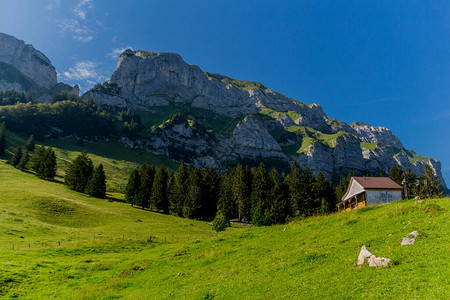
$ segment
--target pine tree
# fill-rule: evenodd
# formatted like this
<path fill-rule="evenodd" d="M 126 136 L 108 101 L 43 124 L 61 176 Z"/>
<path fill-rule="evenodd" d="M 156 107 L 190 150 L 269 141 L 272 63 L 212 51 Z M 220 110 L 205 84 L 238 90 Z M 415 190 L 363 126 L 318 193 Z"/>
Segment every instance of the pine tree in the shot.
<path fill-rule="evenodd" d="M 441 185 L 437 179 L 433 170 L 428 164 L 425 164 L 425 166 L 421 173 L 421 178 L 419 188 L 419 193 L 421 197 L 421 198 L 425 198 L 442 197 L 443 195 L 443 189 Z"/>
<path fill-rule="evenodd" d="M 167 183 L 168 185 L 168 174 L 161 165 L 156 170 L 153 182 L 151 200 L 151 207 L 157 211 L 161 211 L 168 214 L 169 209 L 168 188 Z"/>
<path fill-rule="evenodd" d="M 302 200 L 302 204 L 300 210 L 301 213 L 306 216 L 310 216 L 310 215 L 314 214 L 315 207 L 312 190 L 314 185 L 315 179 L 311 171 L 307 165 L 301 176 L 300 193 Z"/>
<path fill-rule="evenodd" d="M 22 155 L 22 156 L 17 166 L 17 168 L 21 170 L 25 170 L 29 161 L 30 157 L 28 151 L 25 151 Z"/>
<path fill-rule="evenodd" d="M 216 234 L 221 231 L 223 231 L 228 227 L 230 226 L 230 223 L 228 219 L 222 213 L 218 212 L 214 220 L 213 221 L 213 230 L 216 231 Z"/>
<path fill-rule="evenodd" d="M 41 167 L 41 169 L 38 173 L 38 176 L 42 178 L 50 180 L 55 178 L 54 177 L 56 176 L 57 166 L 56 157 L 54 152 L 52 148 L 50 147 L 49 147 L 44 150 Z"/>
<path fill-rule="evenodd" d="M 252 185 L 252 192 L 251 196 L 252 204 L 252 223 L 258 226 L 266 225 L 270 225 L 270 210 L 271 206 L 270 204 L 269 197 L 271 186 L 269 175 L 264 164 L 262 162 L 259 167 L 254 171 Z"/>
<path fill-rule="evenodd" d="M 138 170 L 139 169 L 135 169 L 131 174 L 125 188 L 125 200 L 133 206 L 133 205 L 137 205 L 139 201 L 140 189 L 141 185 L 140 174 Z"/>
<path fill-rule="evenodd" d="M 141 206 L 143 208 L 149 208 L 151 199 L 153 181 L 154 177 L 155 171 L 154 167 L 149 165 L 146 161 L 144 164 L 142 164 L 139 170 L 140 174 L 141 186 L 139 190 L 140 192 L 139 201 L 140 201 L 137 205 Z"/>
<path fill-rule="evenodd" d="M 201 214 L 202 218 L 210 220 L 213 219 L 216 214 L 217 209 L 217 205 L 220 192 L 221 176 L 219 172 L 215 169 L 211 167 L 204 167 L 201 174 L 202 180 L 203 190 L 204 188 L 203 195 L 202 200 L 203 200 L 201 208 Z"/>
<path fill-rule="evenodd" d="M 0 125 L 0 155 L 3 155 L 5 153 L 6 147 L 6 141 L 5 124 L 3 121 Z"/>
<path fill-rule="evenodd" d="M 233 179 L 235 171 L 234 169 L 230 169 L 224 176 L 220 186 L 220 192 L 218 201 L 217 206 L 217 211 L 227 218 L 231 219 L 235 217 L 234 211 L 235 212 L 234 206 L 233 195 Z"/>
<path fill-rule="evenodd" d="M 183 203 L 183 216 L 190 219 L 199 218 L 201 210 L 203 191 L 201 173 L 199 169 L 196 168 L 192 170 L 190 175 L 188 187 L 188 192 L 185 199 Z"/>
<path fill-rule="evenodd" d="M 251 204 L 251 171 L 248 167 L 244 168 L 240 163 L 236 169 L 233 179 L 233 198 L 236 204 L 238 219 L 240 220 L 244 219 L 246 220 L 250 220 Z"/>
<path fill-rule="evenodd" d="M 31 167 L 34 172 L 38 175 L 38 173 L 41 168 L 43 163 L 43 159 L 45 151 L 45 147 L 41 146 L 37 148 L 36 148 L 34 153 L 31 159 Z"/>
<path fill-rule="evenodd" d="M 404 197 L 409 199 L 413 198 L 419 194 L 419 189 L 417 185 L 416 186 L 417 180 L 417 176 L 411 171 L 409 167 L 407 167 L 403 173 L 403 176 L 405 180 L 406 188 L 407 195 L 404 195 Z"/>
<path fill-rule="evenodd" d="M 284 188 L 277 172 L 276 169 L 272 169 L 270 173 L 269 172 L 271 190 L 269 194 L 270 214 L 270 224 L 277 224 L 284 223 L 288 215 L 289 209 L 289 203 L 287 198 L 284 193 Z"/>
<path fill-rule="evenodd" d="M 326 214 L 332 212 L 336 210 L 336 205 L 337 203 L 335 193 L 335 189 L 331 182 L 327 180 L 323 174 L 319 172 L 313 185 L 312 190 L 314 197 L 315 208 L 314 206 L 315 213 L 322 214 Z"/>
<path fill-rule="evenodd" d="M 30 151 L 28 152 L 33 152 L 35 149 L 35 144 L 34 135 L 31 135 L 28 139 L 25 146 L 26 150 Z"/>
<path fill-rule="evenodd" d="M 65 184 L 71 189 L 80 192 L 84 192 L 89 178 L 93 171 L 93 164 L 91 159 L 90 159 L 84 150 L 80 155 L 76 157 L 69 167 L 66 173 L 65 180 Z"/>
<path fill-rule="evenodd" d="M 300 215 L 300 209 L 302 204 L 301 185 L 301 177 L 302 171 L 297 162 L 294 161 L 291 167 L 291 171 L 285 180 L 285 184 L 289 192 L 289 197 L 290 213 L 293 215 Z"/>
<path fill-rule="evenodd" d="M 403 173 L 402 168 L 398 165 L 394 165 L 391 169 L 389 174 L 389 178 L 396 182 L 397 184 L 402 185 L 403 177 Z"/>
<path fill-rule="evenodd" d="M 16 167 L 19 163 L 21 158 L 22 158 L 22 148 L 20 147 L 18 147 L 11 158 L 9 162 L 12 166 Z"/>
<path fill-rule="evenodd" d="M 100 198 L 104 198 L 106 195 L 106 179 L 102 164 L 98 164 L 100 165 L 96 168 L 94 170 L 88 181 L 86 188 L 86 193 L 94 197 Z"/>
<path fill-rule="evenodd" d="M 170 198 L 169 196 L 170 204 L 170 212 L 175 215 L 179 216 L 183 216 L 183 206 L 188 190 L 188 184 L 190 171 L 189 167 L 186 167 L 182 161 L 173 179 L 170 190 Z"/>

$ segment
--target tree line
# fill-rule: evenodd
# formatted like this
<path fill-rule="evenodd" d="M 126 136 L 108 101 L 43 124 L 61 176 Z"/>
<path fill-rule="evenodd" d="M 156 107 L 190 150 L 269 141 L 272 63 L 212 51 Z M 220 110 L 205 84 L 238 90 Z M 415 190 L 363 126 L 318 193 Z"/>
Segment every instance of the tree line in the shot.
<path fill-rule="evenodd" d="M 303 171 L 297 163 L 293 164 L 290 173 L 283 179 L 275 169 L 268 171 L 263 163 L 252 169 L 248 166 L 239 165 L 222 175 L 212 167 L 205 167 L 201 169 L 188 167 L 182 162 L 176 172 L 144 163 L 131 174 L 125 189 L 125 198 L 128 203 L 136 206 L 191 219 L 211 220 L 218 214 L 222 215 L 229 219 L 234 219 L 251 223 L 257 225 L 267 225 L 283 223 L 289 218 L 310 216 L 318 214 L 324 214 L 334 211 L 336 207 L 335 187 L 320 173 L 315 177 L 307 166 Z"/>
<path fill-rule="evenodd" d="M 438 179 L 435 174 L 432 168 L 427 164 L 426 164 L 419 177 L 411 171 L 409 167 L 404 170 L 398 165 L 393 166 L 389 173 L 389 177 L 394 181 L 399 184 L 404 186 L 402 193 L 403 198 L 411 199 L 415 197 L 426 198 L 430 198 L 443 197 L 444 193 L 443 187 Z"/>

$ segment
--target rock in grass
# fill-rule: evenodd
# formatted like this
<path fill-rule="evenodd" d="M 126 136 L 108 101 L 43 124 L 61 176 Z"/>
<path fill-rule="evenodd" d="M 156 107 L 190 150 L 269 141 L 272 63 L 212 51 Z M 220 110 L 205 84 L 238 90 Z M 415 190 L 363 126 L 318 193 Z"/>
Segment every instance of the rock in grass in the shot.
<path fill-rule="evenodd" d="M 358 257 L 358 266 L 360 266 L 364 264 L 367 258 L 369 258 L 374 255 L 369 251 L 368 250 L 364 244 L 361 249 L 360 253 Z"/>
<path fill-rule="evenodd" d="M 402 242 L 401 240 L 401 245 L 411 245 L 415 243 L 415 240 L 419 234 L 418 231 L 413 231 L 407 236 L 409 237 L 403 237 Z"/>
<path fill-rule="evenodd" d="M 373 255 L 369 258 L 368 262 L 370 267 L 377 267 L 381 266 L 386 267 L 389 263 L 392 260 L 388 258 L 379 257 L 375 257 L 377 256 Z"/>
<path fill-rule="evenodd" d="M 370 267 L 377 267 L 381 266 L 386 267 L 389 263 L 391 261 L 389 258 L 377 257 L 374 255 L 369 251 L 368 250 L 365 245 L 363 245 L 360 252 L 358 259 L 358 266 L 359 266 L 363 265 L 366 261 L 368 258 L 368 263 Z"/>

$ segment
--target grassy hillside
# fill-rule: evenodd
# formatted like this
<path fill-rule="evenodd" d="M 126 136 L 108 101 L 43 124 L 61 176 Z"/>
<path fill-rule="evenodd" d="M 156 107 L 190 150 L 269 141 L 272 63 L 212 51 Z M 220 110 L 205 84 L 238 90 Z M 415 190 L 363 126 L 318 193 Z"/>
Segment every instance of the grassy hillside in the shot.
<path fill-rule="evenodd" d="M 109 299 L 114 298 L 142 299 L 157 298 L 221 299 L 236 298 L 346 298 L 350 299 L 371 298 L 450 298 L 450 289 L 448 249 L 450 244 L 448 212 L 450 208 L 450 199 L 428 200 L 415 204 L 415 200 L 399 202 L 299 221 L 285 225 L 266 227 L 232 228 L 211 239 L 211 226 L 206 223 L 162 215 L 133 208 L 123 203 L 92 198 L 67 190 L 62 184 L 47 182 L 12 168 L 0 161 L 0 266 L 0 295 L 4 297 L 23 297 L 32 299 L 67 298 Z M 357 267 L 356 262 L 359 251 L 364 243 L 375 255 L 391 258 L 393 263 L 386 268 Z M 416 229 L 421 233 L 414 245 L 400 246 L 401 238 Z M 183 237 L 179 241 L 166 239 L 173 236 Z M 149 240 L 149 235 L 158 237 Z"/>
<path fill-rule="evenodd" d="M 113 192 L 122 192 L 133 169 L 146 161 L 155 166 L 162 165 L 167 168 L 175 170 L 178 168 L 178 163 L 165 156 L 158 156 L 140 149 L 136 150 L 132 150 L 118 142 L 96 142 L 90 143 L 86 142 L 82 147 L 77 145 L 77 141 L 73 139 L 67 139 L 46 142 L 42 145 L 53 147 L 57 159 L 58 169 L 56 181 L 64 182 L 63 177 L 70 163 L 83 151 L 87 151 L 96 166 L 102 162 L 106 174 L 107 182 L 107 190 Z M 27 137 L 21 136 L 8 131 L 7 134 L 7 154 L 0 158 L 8 159 L 17 147 L 24 147 Z"/>

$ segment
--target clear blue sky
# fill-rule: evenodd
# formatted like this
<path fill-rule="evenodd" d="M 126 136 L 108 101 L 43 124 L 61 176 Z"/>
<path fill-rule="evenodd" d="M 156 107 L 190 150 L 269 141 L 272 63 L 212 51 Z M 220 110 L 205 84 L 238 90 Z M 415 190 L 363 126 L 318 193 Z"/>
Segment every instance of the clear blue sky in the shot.
<path fill-rule="evenodd" d="M 17 37 L 33 45 L 49 57 L 59 73 L 58 79 L 70 84 L 79 83 L 84 91 L 97 82 L 102 82 L 113 73 L 119 49 L 128 48 L 179 53 L 188 63 L 198 65 L 204 70 L 223 74 L 234 78 L 258 81 L 275 90 L 305 103 L 318 102 L 329 116 L 346 122 L 361 121 L 377 126 L 388 127 L 402 140 L 406 148 L 415 150 L 419 154 L 440 159 L 446 182 L 450 182 L 450 1 L 363 1 L 233 1 L 188 1 L 133 1 L 80 0 L 76 1 L 40 0 L 0 0 L 0 31 Z"/>

